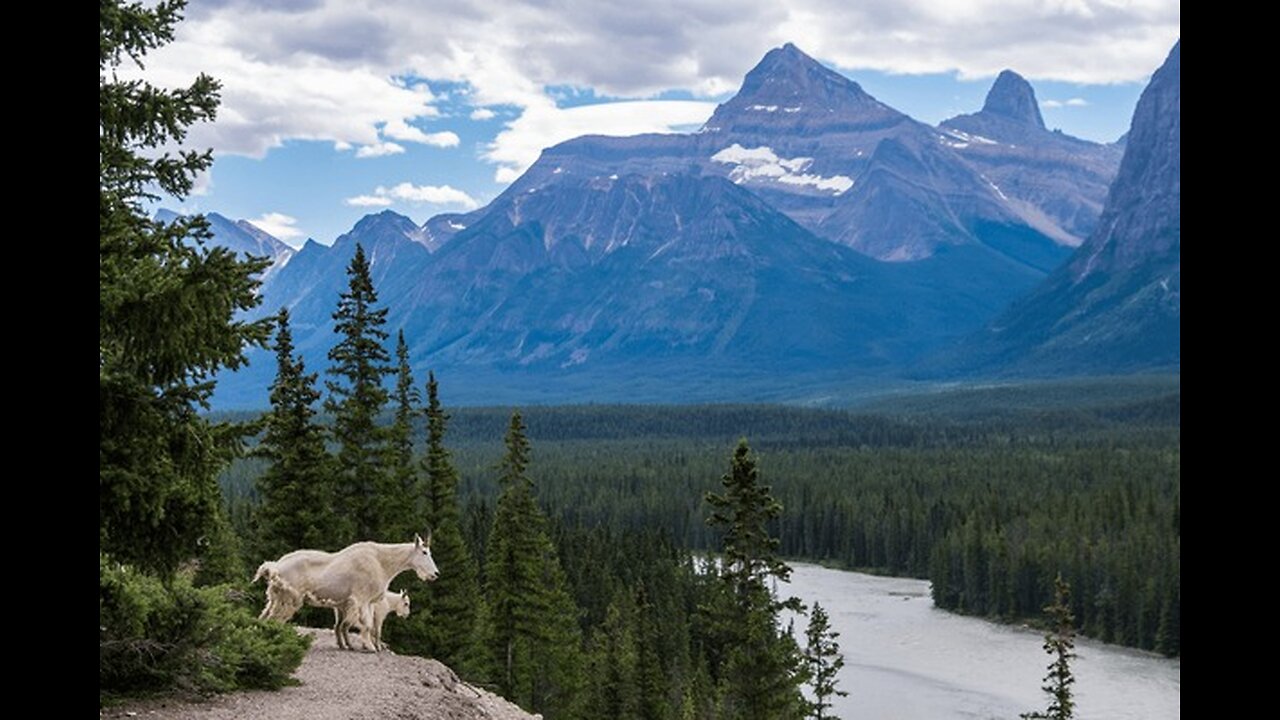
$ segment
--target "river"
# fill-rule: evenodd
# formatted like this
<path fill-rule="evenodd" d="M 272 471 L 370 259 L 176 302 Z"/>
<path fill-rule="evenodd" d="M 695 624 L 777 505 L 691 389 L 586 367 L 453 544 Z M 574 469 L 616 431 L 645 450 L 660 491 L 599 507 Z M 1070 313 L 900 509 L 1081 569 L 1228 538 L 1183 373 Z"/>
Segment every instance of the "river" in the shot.
<path fill-rule="evenodd" d="M 953 614 L 933 608 L 928 581 L 873 576 L 793 562 L 791 586 L 781 585 L 779 591 L 800 597 L 809 607 L 816 601 L 828 611 L 846 662 L 837 682 L 850 696 L 834 700 L 832 712 L 844 720 L 988 720 L 1016 720 L 1021 712 L 1046 709 L 1048 696 L 1040 689 L 1050 658 L 1042 649 L 1043 633 Z M 1072 661 L 1077 720 L 1172 720 L 1180 717 L 1180 661 L 1080 638 L 1075 646 L 1078 658 Z M 803 644 L 804 619 L 796 622 L 797 639 Z"/>

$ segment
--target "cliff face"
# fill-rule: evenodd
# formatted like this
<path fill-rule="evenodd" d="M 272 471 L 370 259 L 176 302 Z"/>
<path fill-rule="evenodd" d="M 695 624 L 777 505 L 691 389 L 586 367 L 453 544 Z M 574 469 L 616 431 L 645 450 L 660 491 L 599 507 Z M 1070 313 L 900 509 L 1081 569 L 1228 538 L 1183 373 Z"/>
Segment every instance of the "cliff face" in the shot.
<path fill-rule="evenodd" d="M 338 650 L 331 630 L 299 628 L 299 632 L 314 636 L 313 644 L 295 676 L 301 684 L 278 691 L 253 691 L 220 696 L 207 702 L 189 702 L 171 699 L 153 699 L 132 702 L 101 712 L 103 718 L 160 717 L 170 720 L 378 720 L 388 718 L 408 720 L 536 720 L 541 716 L 531 715 L 502 698 L 462 682 L 450 668 L 436 661 L 414 656 L 398 656 L 387 652 L 376 654 Z"/>
<path fill-rule="evenodd" d="M 1138 102 L 1125 146 L 1125 153 L 1095 231 L 1066 264 L 1055 271 L 1040 287 L 997 319 L 968 349 L 987 367 L 1053 373 L 1177 368 L 1180 364 L 1180 43 L 1175 45 L 1161 68 L 1157 70 Z"/>

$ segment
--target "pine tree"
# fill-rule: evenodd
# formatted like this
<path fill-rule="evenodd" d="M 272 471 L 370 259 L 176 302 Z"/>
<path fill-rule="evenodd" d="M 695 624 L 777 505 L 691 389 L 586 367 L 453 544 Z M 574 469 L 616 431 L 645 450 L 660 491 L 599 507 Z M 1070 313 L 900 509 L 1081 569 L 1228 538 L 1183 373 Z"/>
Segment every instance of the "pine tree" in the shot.
<path fill-rule="evenodd" d="M 262 418 L 263 438 L 253 454 L 268 461 L 268 466 L 256 482 L 262 501 L 255 516 L 257 555 L 262 558 L 274 558 L 298 548 L 337 549 L 340 539 L 351 534 L 339 527 L 347 518 L 335 512 L 336 490 L 322 427 L 315 422 L 313 405 L 321 398 L 315 387 L 317 374 L 307 374 L 302 356 L 295 357 L 287 308 L 282 308 L 276 318 L 277 331 L 276 340 L 277 374 L 270 391 L 271 410 Z"/>
<path fill-rule="evenodd" d="M 396 358 L 396 386 L 394 394 L 395 413 L 393 423 L 388 431 L 386 470 L 381 476 L 382 483 L 376 495 L 376 526 L 380 535 L 387 538 L 407 538 L 422 530 L 423 519 L 420 509 L 423 490 L 413 458 L 413 424 L 420 411 L 421 396 L 414 384 L 410 366 L 408 347 L 402 329 L 397 335 Z M 435 540 L 433 536 L 433 556 L 435 551 Z"/>
<path fill-rule="evenodd" d="M 482 630 L 478 626 L 485 610 L 480 595 L 476 564 L 464 540 L 457 498 L 458 475 L 443 441 L 449 417 L 440 404 L 438 384 L 433 373 L 429 373 L 427 385 L 427 452 L 421 463 L 426 480 L 421 515 L 432 529 L 432 550 L 434 559 L 442 571 L 438 580 L 414 592 L 422 599 L 415 604 L 415 611 L 391 638 L 407 651 L 436 658 L 467 679 L 485 679 L 486 665 L 479 642 Z"/>
<path fill-rule="evenodd" d="M 845 662 L 836 639 L 840 634 L 830 628 L 829 618 L 825 610 L 815 601 L 811 614 L 806 634 L 807 644 L 804 653 L 814 699 L 811 704 L 812 716 L 815 720 L 823 720 L 830 717 L 825 711 L 831 707 L 828 698 L 848 696 L 847 692 L 836 689 L 837 677 Z"/>
<path fill-rule="evenodd" d="M 332 364 L 327 372 L 335 378 L 326 382 L 329 394 L 324 407 L 333 417 L 332 434 L 338 445 L 337 462 L 344 512 L 354 519 L 354 535 L 346 540 L 376 540 L 400 542 L 400 538 L 381 538 L 376 497 L 379 491 L 387 486 L 385 465 L 387 432 L 375 423 L 389 396 L 382 384 L 383 376 L 390 374 L 389 357 L 382 343 L 389 336 L 383 329 L 387 308 L 375 309 L 377 298 L 363 249 L 358 243 L 355 254 L 348 268 L 349 288 L 342 294 L 333 317 L 340 340 L 327 354 Z"/>
<path fill-rule="evenodd" d="M 721 478 L 724 494 L 707 493 L 705 500 L 713 508 L 707 524 L 723 532 L 723 558 L 718 572 L 724 594 L 710 610 L 715 633 L 723 647 L 718 654 L 723 660 L 719 673 L 723 717 L 732 718 L 793 718 L 803 715 L 806 704 L 798 689 L 802 679 L 799 649 L 790 633 L 780 632 L 778 614 L 782 608 L 800 609 L 799 601 L 793 597 L 781 602 L 770 593 L 769 580 L 788 580 L 791 569 L 776 556 L 779 540 L 771 536 L 767 525 L 781 514 L 782 506 L 771 494 L 771 488 L 760 483 L 758 470 L 745 438 L 736 447 L 729 472 Z"/>
<path fill-rule="evenodd" d="M 618 591 L 609 605 L 603 622 L 596 630 L 588 649 L 589 675 L 592 679 L 586 709 L 588 718 L 614 718 L 618 720 L 639 720 L 640 692 L 638 672 L 639 655 L 637 645 L 635 608 L 634 603 L 625 591 Z"/>
<path fill-rule="evenodd" d="M 732 458 L 730 472 L 722 477 L 721 483 L 725 490 L 724 494 L 707 493 L 705 499 L 712 509 L 707 524 L 724 532 L 722 540 L 724 561 L 721 575 L 732 590 L 735 600 L 745 605 L 756 602 L 762 595 L 772 600 L 767 583 L 770 577 L 784 582 L 790 579 L 791 568 L 776 556 L 780 541 L 769 534 L 768 523 L 777 519 L 782 510 L 781 503 L 774 498 L 769 486 L 760 484 L 758 471 L 746 439 L 741 439 Z"/>
<path fill-rule="evenodd" d="M 1050 620 L 1051 627 L 1045 638 L 1043 649 L 1055 659 L 1049 665 L 1043 689 L 1051 698 L 1047 711 L 1025 713 L 1019 716 L 1026 720 L 1069 720 L 1073 717 L 1074 705 L 1071 686 L 1075 681 L 1070 669 L 1070 660 L 1077 656 L 1073 653 L 1075 632 L 1074 619 L 1070 605 L 1070 588 L 1059 573 L 1055 580 L 1055 601 L 1044 609 Z"/>
<path fill-rule="evenodd" d="M 567 590 L 567 581 L 546 528 L 546 520 L 534 499 L 532 482 L 527 475 L 530 449 L 519 412 L 514 412 L 506 437 L 507 451 L 500 468 L 501 491 L 486 552 L 486 592 L 490 613 L 490 648 L 495 684 L 503 696 L 527 709 L 553 717 L 572 717 L 580 680 L 578 662 L 580 642 L 577 620 L 578 610 Z"/>
<path fill-rule="evenodd" d="M 218 102 L 219 82 L 201 73 L 189 87 L 163 91 L 139 80 L 119 80 L 116 69 L 128 61 L 141 67 L 144 54 L 172 40 L 184 2 L 165 0 L 148 7 L 103 1 L 100 7 L 100 531 L 100 550 L 118 560 L 163 573 L 172 572 L 180 562 L 202 553 L 199 540 L 216 532 L 222 497 L 215 478 L 240 446 L 240 433 L 200 416 L 214 388 L 214 372 L 243 365 L 246 345 L 266 345 L 270 321 L 246 322 L 236 316 L 258 305 L 256 274 L 266 267 L 265 259 L 241 260 L 231 251 L 202 244 L 210 236 L 205 218 L 195 215 L 166 224 L 148 219 L 142 203 L 159 199 L 152 188 L 180 200 L 192 190 L 194 177 L 212 165 L 212 151 L 159 152 L 160 148 L 181 145 L 190 124 L 213 119 Z"/>

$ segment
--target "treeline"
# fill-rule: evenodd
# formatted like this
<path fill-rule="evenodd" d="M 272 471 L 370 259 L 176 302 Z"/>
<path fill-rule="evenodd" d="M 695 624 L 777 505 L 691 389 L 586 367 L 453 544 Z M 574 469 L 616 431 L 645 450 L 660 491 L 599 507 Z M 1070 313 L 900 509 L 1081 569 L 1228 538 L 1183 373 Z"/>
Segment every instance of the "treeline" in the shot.
<path fill-rule="evenodd" d="M 938 606 L 962 612 L 1008 619 L 1035 618 L 1052 599 L 1053 579 L 1060 571 L 1075 589 L 1073 609 L 1081 632 L 1103 640 L 1178 655 L 1179 649 L 1180 551 L 1180 453 L 1174 441 L 1170 446 L 996 447 L 943 449 L 779 448 L 761 451 L 763 467 L 784 507 L 777 526 L 784 556 L 931 579 Z M 696 492 L 714 469 L 714 449 L 695 442 L 547 443 L 540 448 L 540 476 L 549 509 L 566 523 L 624 528 L 664 528 L 685 547 L 711 548 L 716 540 L 704 526 Z M 481 450 L 458 453 L 468 476 L 483 479 L 488 461 Z M 468 490 L 478 500 L 486 496 L 488 484 L 478 479 Z"/>
<path fill-rule="evenodd" d="M 1172 391 L 1153 397 L 1096 402 L 1069 407 L 1045 406 L 954 408 L 939 414 L 922 413 L 907 399 L 875 412 L 751 404 L 675 405 L 598 405 L 536 406 L 523 409 L 528 435 L 532 442 L 623 440 L 704 440 L 725 444 L 747 436 L 758 449 L 780 447 L 958 448 L 979 445 L 1090 445 L 1115 443 L 1164 444 L 1177 437 L 1180 424 L 1180 392 Z M 510 408 L 467 407 L 451 409 L 450 440 L 454 447 L 476 444 L 493 446 L 504 431 Z M 212 413 L 212 419 L 238 422 L 253 421 L 260 413 L 239 411 Z M 389 425 L 394 418 L 386 411 L 379 422 Z M 319 420 L 325 424 L 331 419 L 321 412 Z"/>
<path fill-rule="evenodd" d="M 1108 641 L 1178 655 L 1180 598 L 1180 435 L 1177 398 L 1150 398 L 1133 403 L 1040 413 L 1040 424 L 990 416 L 967 422 L 865 416 L 794 408 L 721 406 L 651 408 L 598 406 L 528 409 L 529 428 L 543 427 L 536 451 L 539 494 L 552 517 L 566 527 L 607 527 L 619 532 L 660 529 L 682 548 L 714 549 L 717 538 L 706 525 L 701 493 L 717 474 L 727 439 L 750 428 L 766 475 L 784 506 L 776 529 L 786 556 L 933 580 L 936 604 L 955 611 L 1007 619 L 1037 618 L 1052 598 L 1054 576 L 1060 571 L 1073 588 L 1073 610 L 1081 632 Z M 502 450 L 494 443 L 475 438 L 456 447 L 465 519 L 482 529 L 497 489 L 493 468 Z M 244 463 L 223 479 L 234 507 L 250 504 L 252 467 Z M 489 409 L 460 409 L 453 416 L 487 425 Z M 580 437 L 604 433 L 636 433 L 623 440 Z M 551 441 L 552 429 L 575 439 Z M 1146 420 L 1131 420 L 1137 409 Z"/>

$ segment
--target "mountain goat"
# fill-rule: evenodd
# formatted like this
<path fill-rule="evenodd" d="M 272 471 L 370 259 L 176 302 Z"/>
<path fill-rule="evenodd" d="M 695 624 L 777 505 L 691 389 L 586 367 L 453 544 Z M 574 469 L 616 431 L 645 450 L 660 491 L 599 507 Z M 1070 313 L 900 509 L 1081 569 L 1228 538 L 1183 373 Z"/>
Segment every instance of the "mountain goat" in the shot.
<path fill-rule="evenodd" d="M 289 553 L 274 561 L 263 562 L 254 577 L 254 581 L 264 577 L 268 580 L 267 603 L 259 617 L 288 621 L 303 604 L 335 608 L 335 634 L 339 647 L 351 649 L 346 634 L 350 627 L 360 621 L 371 605 L 383 599 L 391 580 L 402 572 L 412 569 L 424 581 L 435 581 L 439 573 L 430 552 L 430 532 L 425 541 L 416 534 L 413 543 L 388 544 L 369 542 L 356 543 L 336 553 L 313 550 L 300 550 Z M 375 643 L 380 642 L 380 632 L 376 632 Z"/>
<path fill-rule="evenodd" d="M 356 624 L 362 631 L 361 635 L 366 645 L 377 651 L 388 649 L 386 645 L 381 639 L 383 625 L 387 616 L 394 612 L 398 617 L 407 617 L 410 612 L 410 600 L 408 594 L 404 591 L 394 592 L 387 590 L 381 599 L 363 608 L 361 616 Z M 339 611 L 335 607 L 335 628 L 340 620 L 338 616 Z"/>

